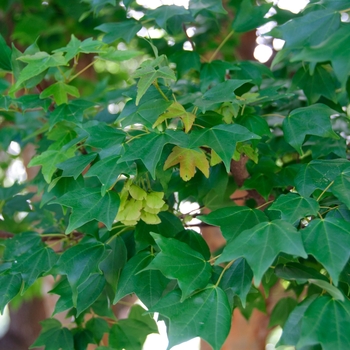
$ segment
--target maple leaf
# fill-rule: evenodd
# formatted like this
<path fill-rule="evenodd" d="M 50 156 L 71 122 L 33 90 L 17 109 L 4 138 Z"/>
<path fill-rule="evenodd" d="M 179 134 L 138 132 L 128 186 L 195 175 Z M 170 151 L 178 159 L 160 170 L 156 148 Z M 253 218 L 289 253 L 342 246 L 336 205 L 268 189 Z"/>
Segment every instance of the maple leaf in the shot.
<path fill-rule="evenodd" d="M 169 156 L 165 162 L 164 166 L 164 170 L 165 170 L 177 164 L 181 165 L 180 166 L 180 174 L 181 178 L 185 181 L 189 180 L 194 176 L 196 166 L 208 179 L 209 175 L 209 163 L 205 156 L 203 152 L 199 150 L 194 150 L 180 147 L 176 145 Z"/>
<path fill-rule="evenodd" d="M 152 127 L 154 128 L 160 124 L 167 119 L 177 118 L 181 119 L 183 123 L 185 128 L 185 132 L 188 133 L 191 129 L 196 117 L 193 113 L 187 112 L 183 106 L 179 103 L 178 102 L 174 102 L 167 110 L 166 112 L 159 116 L 159 117 L 153 125 Z"/>

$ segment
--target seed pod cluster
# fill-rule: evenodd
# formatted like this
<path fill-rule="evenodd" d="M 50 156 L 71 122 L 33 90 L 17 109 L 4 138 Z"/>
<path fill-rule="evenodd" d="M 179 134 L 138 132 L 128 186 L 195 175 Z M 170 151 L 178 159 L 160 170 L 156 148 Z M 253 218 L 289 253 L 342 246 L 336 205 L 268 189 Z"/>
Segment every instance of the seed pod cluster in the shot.
<path fill-rule="evenodd" d="M 163 199 L 164 192 L 147 192 L 140 187 L 134 184 L 130 181 L 127 181 L 122 190 L 120 196 L 120 205 L 116 220 L 121 222 L 125 225 L 130 226 L 136 225 L 140 219 L 149 224 L 159 224 L 161 221 L 157 214 L 161 211 L 167 210 L 168 206 Z"/>

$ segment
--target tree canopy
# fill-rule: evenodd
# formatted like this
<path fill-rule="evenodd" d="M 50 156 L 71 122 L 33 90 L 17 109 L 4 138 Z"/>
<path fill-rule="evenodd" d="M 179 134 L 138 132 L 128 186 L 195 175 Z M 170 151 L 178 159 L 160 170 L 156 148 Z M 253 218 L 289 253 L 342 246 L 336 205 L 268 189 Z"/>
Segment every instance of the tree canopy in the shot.
<path fill-rule="evenodd" d="M 53 317 L 42 322 L 42 332 L 31 348 L 43 346 L 48 350 L 87 349 L 88 344 L 96 344 L 97 349 L 141 349 L 148 334 L 158 332 L 153 313 L 166 323 L 170 347 L 196 337 L 204 339 L 216 350 L 221 348 L 230 331 L 233 310 L 239 308 L 247 318 L 276 284 L 281 284 L 290 296 L 280 300 L 271 314 L 270 327 L 280 325 L 284 330 L 279 344 L 302 350 L 350 349 L 350 289 L 350 163 L 348 159 L 350 46 L 350 1 L 311 0 L 301 13 L 294 14 L 267 1 L 189 0 L 189 6 L 163 5 L 153 9 L 132 0 L 84 0 L 80 2 L 16 0 L 0 4 L 0 202 L 0 312 L 14 298 L 20 298 L 45 276 L 53 275 L 56 282 L 50 293 L 59 296 L 53 315 L 64 312 L 73 319 L 68 327 Z M 269 65 L 241 58 L 238 48 L 246 33 L 267 24 L 271 29 L 259 38 L 269 45 L 277 38 L 285 42 Z M 200 220 L 199 226 L 219 226 L 227 244 L 218 251 L 211 251 L 202 236 L 194 230 L 190 220 L 194 217 Z M 133 305 L 127 319 L 117 319 L 110 307 L 133 292 L 148 309 Z M 33 173 L 33 167 L 40 167 L 40 171 L 26 180 L 10 181 L 9 172 L 19 160 Z M 197 203 L 208 211 L 182 213 L 179 205 L 185 201 Z M 245 191 L 244 205 L 237 205 L 230 196 L 238 189 Z M 34 145 L 37 153 L 29 160 L 24 157 L 25 150 Z"/>

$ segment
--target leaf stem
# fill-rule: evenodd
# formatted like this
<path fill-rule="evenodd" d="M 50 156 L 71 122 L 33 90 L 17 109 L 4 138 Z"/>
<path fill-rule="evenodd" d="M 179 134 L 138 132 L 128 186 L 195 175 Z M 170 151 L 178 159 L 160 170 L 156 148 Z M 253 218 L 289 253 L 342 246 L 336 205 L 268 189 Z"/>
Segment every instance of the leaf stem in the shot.
<path fill-rule="evenodd" d="M 141 137 L 145 135 L 149 134 L 149 132 L 145 132 L 144 134 L 140 134 L 132 137 L 128 140 L 124 143 L 126 144 L 137 138 Z"/>
<path fill-rule="evenodd" d="M 316 200 L 317 200 L 317 202 L 321 199 L 325 192 L 334 184 L 334 179 L 322 192 L 318 197 Z"/>
<path fill-rule="evenodd" d="M 97 58 L 86 66 L 72 77 L 70 78 L 68 82 L 71 82 L 73 80 L 88 69 L 92 66 L 93 66 L 94 63 L 97 62 L 98 58 Z"/>
<path fill-rule="evenodd" d="M 219 284 L 226 270 L 233 264 L 235 260 L 233 260 L 227 264 L 224 268 L 219 277 L 215 285 L 217 287 Z"/>
<path fill-rule="evenodd" d="M 210 56 L 209 63 L 213 61 L 213 60 L 221 49 L 234 33 L 233 29 L 224 39 L 221 43 L 217 48 L 211 57 Z"/>
<path fill-rule="evenodd" d="M 169 99 L 167 97 L 160 88 L 158 84 L 157 79 L 153 82 L 153 84 L 162 96 L 168 103 L 169 101 Z"/>
<path fill-rule="evenodd" d="M 271 201 L 268 201 L 265 203 L 255 208 L 255 209 L 259 209 L 269 204 L 274 202 L 274 200 L 269 200 Z"/>
<path fill-rule="evenodd" d="M 219 258 L 222 254 L 220 254 L 216 256 L 211 258 L 206 262 L 210 263 L 213 262 Z"/>

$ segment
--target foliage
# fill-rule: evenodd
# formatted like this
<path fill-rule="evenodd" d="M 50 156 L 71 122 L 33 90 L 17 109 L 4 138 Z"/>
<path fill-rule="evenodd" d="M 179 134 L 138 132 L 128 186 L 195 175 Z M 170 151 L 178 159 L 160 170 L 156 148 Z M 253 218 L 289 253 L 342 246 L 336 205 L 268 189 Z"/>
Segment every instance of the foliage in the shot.
<path fill-rule="evenodd" d="M 43 321 L 41 334 L 32 346 L 48 349 L 86 349 L 89 344 L 97 344 L 98 349 L 141 349 L 147 335 L 158 331 L 152 316 L 156 311 L 167 326 L 170 347 L 200 335 L 216 350 L 221 348 L 230 330 L 233 309 L 239 307 L 248 318 L 251 308 L 278 282 L 290 291 L 289 297 L 280 301 L 272 313 L 270 324 L 284 327 L 280 344 L 294 346 L 298 349 L 350 349 L 350 334 L 347 329 L 350 318 L 349 286 L 350 228 L 350 164 L 348 160 L 350 45 L 349 1 L 312 0 L 301 14 L 295 15 L 261 0 L 259 6 L 252 1 L 191 0 L 188 8 L 164 5 L 154 9 L 144 7 L 131 0 L 84 0 L 73 5 L 66 2 L 18 1 L 1 2 L 0 12 L 8 21 L 0 24 L 0 147 L 1 151 L 0 188 L 1 229 L 0 311 L 18 294 L 22 295 L 37 280 L 50 274 L 57 279 L 51 292 L 59 296 L 54 313 L 66 312 L 73 320 L 67 328 L 53 318 Z M 257 62 L 236 60 L 235 52 L 240 34 L 254 29 L 270 20 L 278 24 L 267 36 L 285 40 L 285 45 L 275 56 L 271 69 Z M 210 252 L 204 239 L 188 225 L 189 216 L 179 212 L 182 201 L 194 202 L 212 211 L 199 217 L 201 224 L 219 226 L 227 242 L 222 252 Z M 10 183 L 5 173 L 32 143 L 37 153 L 26 166 L 41 166 L 41 172 L 24 183 Z M 134 304 L 127 319 L 118 320 L 109 307 L 134 292 L 149 311 Z M 237 187 L 256 194 L 241 207 L 235 204 L 229 197 Z M 160 29 L 162 38 L 146 39 L 139 33 Z M 241 179 L 234 165 L 246 163 L 249 175 Z M 16 154 L 8 149 L 12 141 L 20 145 L 22 153 Z M 193 37 L 185 33 L 188 27 L 196 28 Z M 256 292 L 262 282 L 265 293 Z"/>

